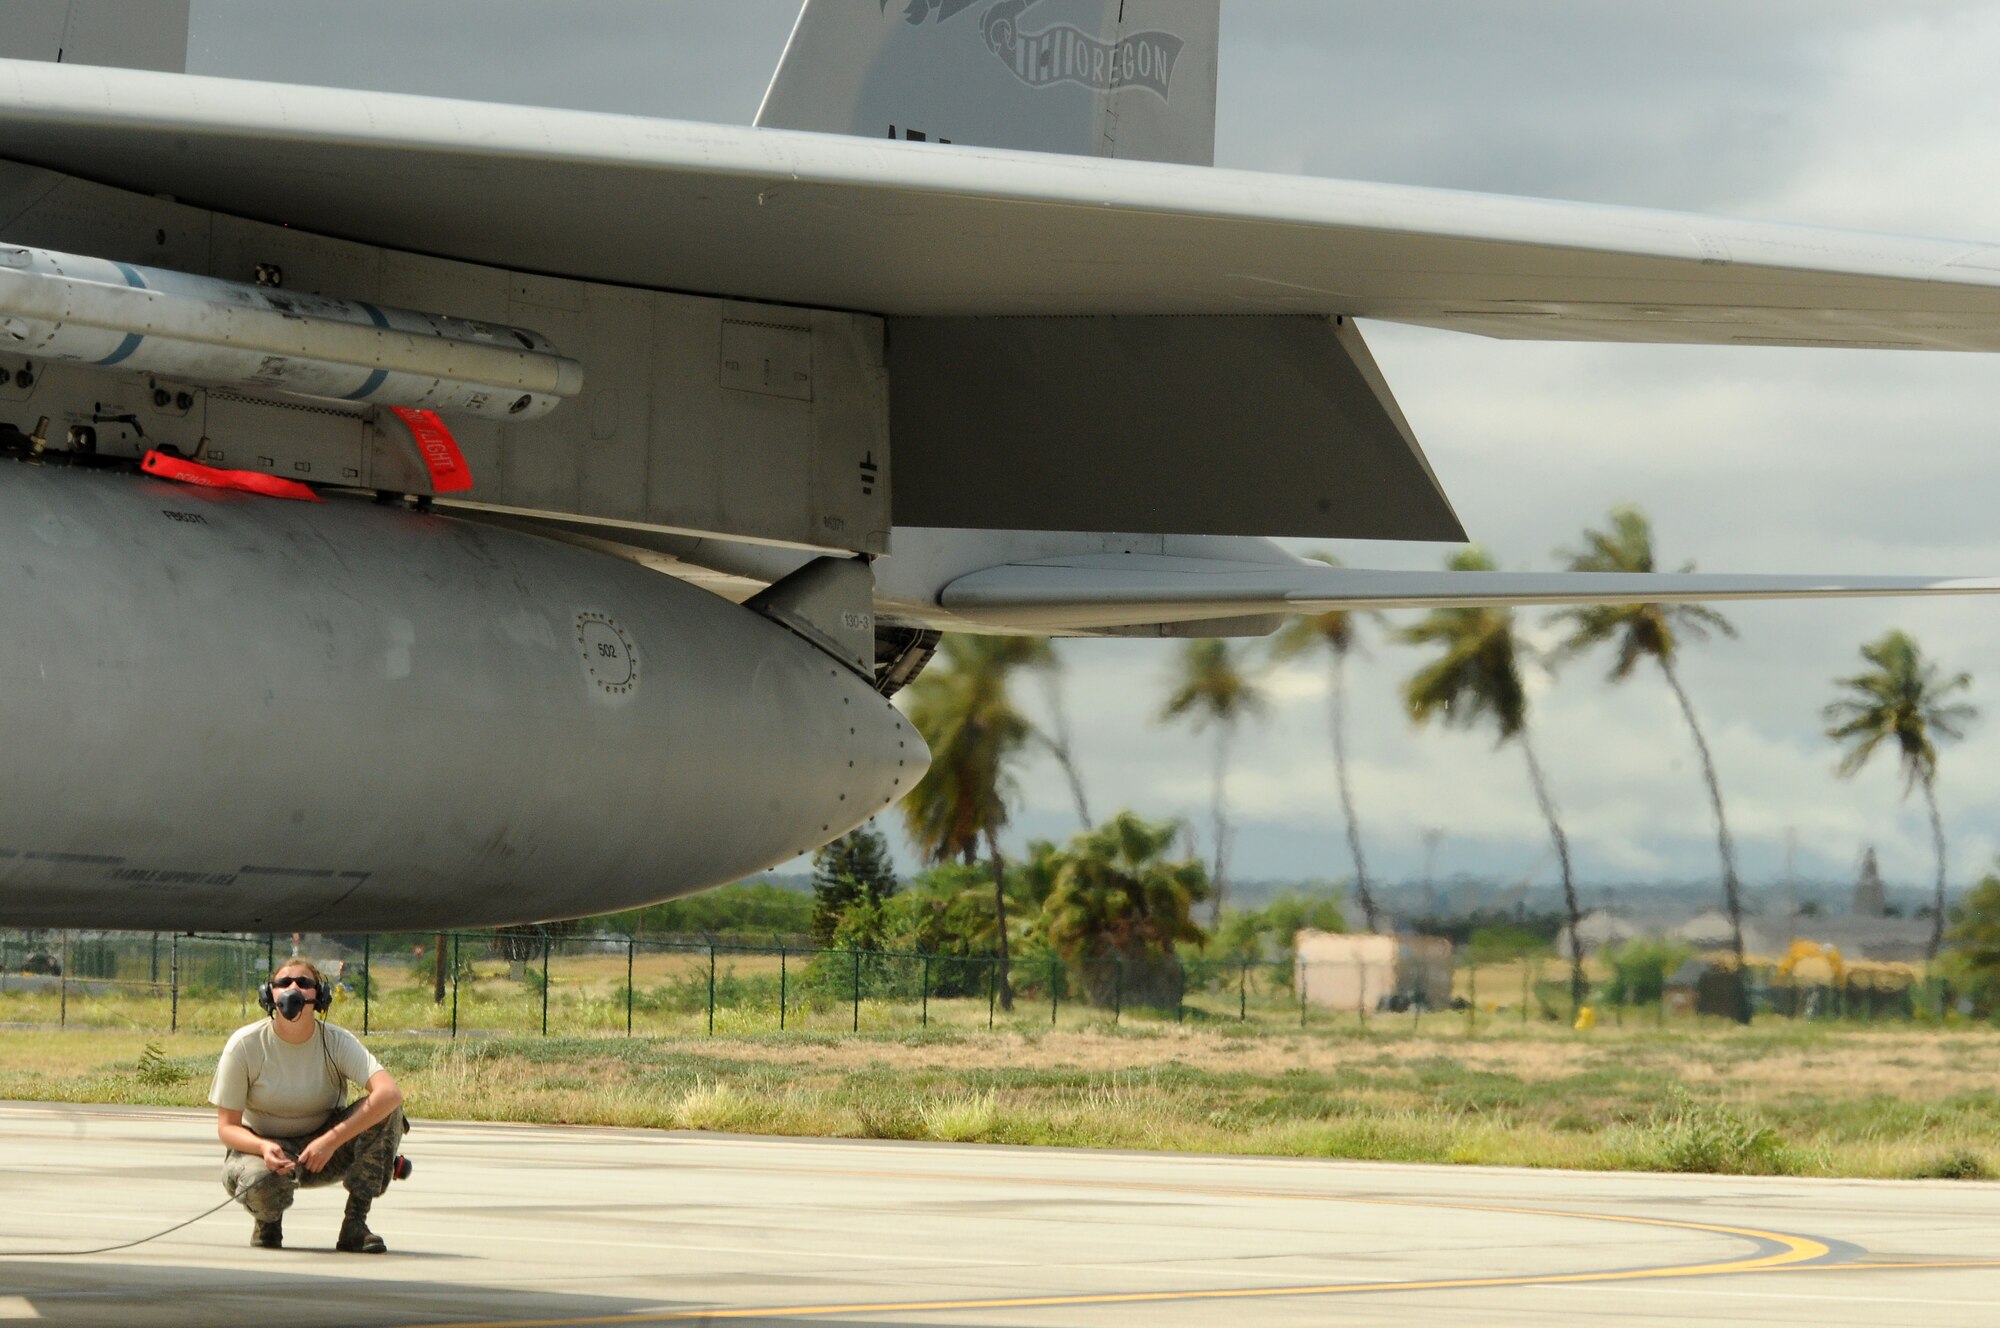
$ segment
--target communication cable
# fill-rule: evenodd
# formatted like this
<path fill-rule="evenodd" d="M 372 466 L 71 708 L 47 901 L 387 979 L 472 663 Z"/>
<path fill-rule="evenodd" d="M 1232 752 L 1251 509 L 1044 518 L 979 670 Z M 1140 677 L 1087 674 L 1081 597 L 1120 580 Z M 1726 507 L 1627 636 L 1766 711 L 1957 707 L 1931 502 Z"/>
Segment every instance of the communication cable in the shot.
<path fill-rule="evenodd" d="M 204 1212 L 157 1232 L 139 1238 L 118 1243 L 84 1250 L 0 1250 L 0 1258 L 27 1257 L 57 1257 L 91 1255 L 119 1251 L 147 1243 L 191 1225 L 238 1201 L 232 1195 Z"/>

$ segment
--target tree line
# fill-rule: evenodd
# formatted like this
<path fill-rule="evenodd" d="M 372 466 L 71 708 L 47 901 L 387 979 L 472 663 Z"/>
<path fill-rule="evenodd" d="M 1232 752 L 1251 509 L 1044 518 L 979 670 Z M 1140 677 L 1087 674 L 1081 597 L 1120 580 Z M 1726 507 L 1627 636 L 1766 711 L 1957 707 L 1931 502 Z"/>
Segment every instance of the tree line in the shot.
<path fill-rule="evenodd" d="M 1242 726 L 1270 708 L 1263 673 L 1274 664 L 1317 653 L 1329 669 L 1329 729 L 1338 801 L 1362 926 L 1381 928 L 1346 746 L 1347 664 L 1378 615 L 1340 610 L 1294 618 L 1265 646 L 1202 638 L 1184 646 L 1158 720 L 1186 725 L 1210 741 L 1209 861 L 1173 855 L 1181 827 L 1128 813 L 1094 826 L 1061 701 L 1057 657 L 1046 638 L 947 635 L 935 662 L 908 689 L 908 714 L 933 751 L 931 769 L 900 807 L 912 841 L 931 866 L 952 865 L 899 905 L 844 855 L 862 851 L 853 844 L 822 851 L 822 869 L 857 888 L 825 922 L 829 940 L 891 925 L 953 943 L 982 945 L 999 958 L 1003 1002 L 1011 947 L 1026 937 L 1071 957 L 1118 954 L 1133 966 L 1165 962 L 1177 943 L 1201 944 L 1224 921 L 1232 832 L 1228 794 L 1229 767 Z M 1435 609 L 1384 635 L 1427 656 L 1401 686 L 1401 702 L 1413 725 L 1484 729 L 1517 751 L 1556 858 L 1567 916 L 1572 993 L 1580 1003 L 1585 989 L 1574 868 L 1553 783 L 1532 737 L 1527 671 L 1609 654 L 1609 680 L 1621 684 L 1649 667 L 1670 691 L 1694 749 L 1716 841 L 1720 893 L 1739 973 L 1743 962 L 1741 887 L 1720 772 L 1679 667 L 1684 647 L 1736 632 L 1725 617 L 1703 604 L 1634 603 L 1564 609 L 1552 616 L 1562 640 L 1545 654 L 1523 639 L 1520 611 L 1504 606 Z M 1895 753 L 1906 798 L 1920 791 L 1930 818 L 1936 868 L 1929 953 L 1934 959 L 1943 936 L 1948 858 L 1936 791 L 1939 744 L 1959 738 L 1978 712 L 1962 699 L 1971 677 L 1944 671 L 1903 631 L 1893 630 L 1860 647 L 1865 669 L 1834 680 L 1835 695 L 1820 711 L 1843 778 L 1855 776 L 1881 750 Z M 1068 845 L 1037 843 L 1014 865 L 1000 848 L 1024 759 L 1039 752 L 1054 758 L 1069 784 L 1082 830 Z M 1622 506 L 1558 557 L 1571 572 L 1650 573 L 1659 570 L 1650 523 L 1638 507 Z M 1016 703 L 1017 682 L 1037 676 L 1048 690 L 1050 723 L 1037 726 Z M 1493 571 L 1491 556 L 1474 546 L 1452 554 L 1446 566 L 1457 571 Z M 1209 931 L 1194 924 L 1192 909 L 1209 905 Z M 1010 893 L 1034 915 L 1010 920 Z"/>

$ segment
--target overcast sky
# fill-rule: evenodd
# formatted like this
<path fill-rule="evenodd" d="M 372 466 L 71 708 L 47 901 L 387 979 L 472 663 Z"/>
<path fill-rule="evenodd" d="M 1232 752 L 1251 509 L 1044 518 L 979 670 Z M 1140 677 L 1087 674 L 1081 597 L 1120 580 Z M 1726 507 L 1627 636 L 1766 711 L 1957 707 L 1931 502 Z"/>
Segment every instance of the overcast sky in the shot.
<path fill-rule="evenodd" d="M 1731 0 L 1641 6 L 1579 0 L 1224 0 L 1218 155 L 1220 165 L 1990 240 L 2000 239 L 2000 6 L 1949 0 Z M 1536 345 L 1369 324 L 1375 353 L 1469 530 L 1509 568 L 1541 568 L 1616 502 L 1640 502 L 1653 518 L 1663 560 L 1728 571 L 2000 574 L 1994 421 L 2000 410 L 2000 357 L 1879 352 Z M 750 119 L 797 10 L 794 0 L 342 0 L 196 0 L 193 70 L 742 123 Z M 1892 882 L 1927 881 L 1931 863 L 1924 821 L 1887 764 L 1839 782 L 1817 713 L 1863 641 L 1901 625 L 1950 669 L 1969 669 L 1990 719 L 1943 754 L 1940 793 L 1960 883 L 1993 863 L 2000 821 L 2000 603 L 1961 600 L 1770 605 L 1731 610 L 1741 637 L 1693 650 L 1684 674 L 1710 733 L 1748 877 L 1776 878 L 1794 830 L 1801 876 L 1846 876 L 1871 842 Z M 1537 678 L 1533 721 L 1585 880 L 1698 878 L 1713 870 L 1714 846 L 1691 748 L 1666 689 L 1649 673 L 1612 689 L 1598 660 Z M 1441 827 L 1435 870 L 1549 883 L 1554 867 L 1516 754 L 1475 735 L 1410 730 L 1395 689 L 1421 658 L 1380 631 L 1352 677 L 1357 798 L 1374 863 L 1392 878 L 1422 874 L 1424 828 Z M 1205 816 L 1206 746 L 1154 723 L 1175 647 L 1151 643 L 1076 643 L 1064 647 L 1077 745 L 1096 808 Z M 1241 817 L 1235 871 L 1252 876 L 1344 876 L 1319 668 L 1301 664 L 1270 676 L 1275 712 L 1241 742 L 1231 789 Z M 1068 833 L 1067 793 L 1050 768 L 1028 769 L 1020 833 Z M 1352 543 L 1336 552 L 1360 566 L 1435 566 L 1443 548 Z"/>

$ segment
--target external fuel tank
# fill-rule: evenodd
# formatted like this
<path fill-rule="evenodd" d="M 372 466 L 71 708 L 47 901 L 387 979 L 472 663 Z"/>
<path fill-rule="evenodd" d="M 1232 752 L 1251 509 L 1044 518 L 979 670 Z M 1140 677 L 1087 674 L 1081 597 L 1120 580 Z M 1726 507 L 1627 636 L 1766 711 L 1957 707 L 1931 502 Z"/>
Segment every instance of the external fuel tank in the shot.
<path fill-rule="evenodd" d="M 738 878 L 826 842 L 906 794 L 928 764 L 922 739 L 861 677 L 784 626 L 684 583 L 607 556 L 522 533 L 347 497 L 300 504 L 111 472 L 0 462 L 0 926 L 365 930 L 501 924 L 622 909 Z"/>

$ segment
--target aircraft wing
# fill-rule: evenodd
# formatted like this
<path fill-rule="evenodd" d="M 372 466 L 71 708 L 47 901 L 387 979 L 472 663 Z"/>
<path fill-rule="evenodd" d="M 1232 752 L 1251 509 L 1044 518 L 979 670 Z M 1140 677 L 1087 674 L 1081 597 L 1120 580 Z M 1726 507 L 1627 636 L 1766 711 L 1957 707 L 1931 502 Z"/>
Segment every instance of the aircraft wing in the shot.
<path fill-rule="evenodd" d="M 1902 576 L 1782 576 L 1701 574 L 1538 573 L 1368 570 L 1311 563 L 1271 564 L 1157 555 L 1091 555 L 992 566 L 963 576 L 943 587 L 938 603 L 957 618 L 976 626 L 1038 631 L 1131 626 L 1277 614 L 1314 614 L 1331 610 L 1472 607 L 1496 605 L 1556 606 L 1642 602 L 1705 602 L 1846 597 L 2000 594 L 2000 578 L 1945 578 Z"/>
<path fill-rule="evenodd" d="M 497 266 L 620 284 L 893 315 L 1319 314 L 1380 318 L 1507 337 L 2000 350 L 2000 244 L 1899 238 L 1636 210 L 1158 164 L 908 143 L 66 65 L 0 61 L 0 156 L 131 189 L 339 237 Z"/>

